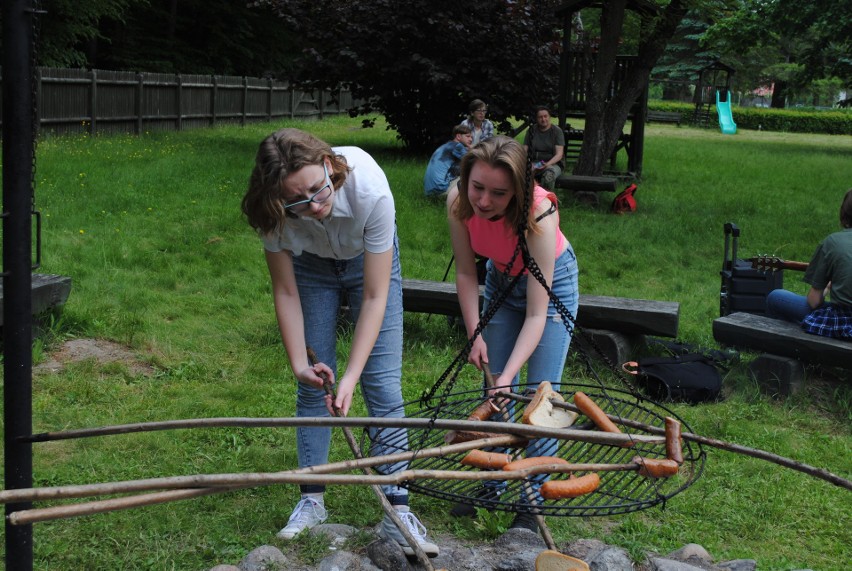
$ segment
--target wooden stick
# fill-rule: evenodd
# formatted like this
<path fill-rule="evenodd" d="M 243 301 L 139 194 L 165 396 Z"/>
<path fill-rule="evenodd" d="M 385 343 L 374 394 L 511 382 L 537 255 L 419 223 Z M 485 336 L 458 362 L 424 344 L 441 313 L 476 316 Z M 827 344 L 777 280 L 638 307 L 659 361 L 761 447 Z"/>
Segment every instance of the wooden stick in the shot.
<path fill-rule="evenodd" d="M 28 525 L 33 523 L 95 514 L 163 503 L 194 498 L 232 490 L 240 488 L 206 488 L 200 489 L 174 490 L 166 492 L 119 498 L 46 508 L 32 509 L 15 511 L 7 516 L 7 521 L 12 525 Z"/>
<path fill-rule="evenodd" d="M 556 544 L 543 515 L 534 509 L 534 517 L 538 526 L 540 533 L 548 548 L 552 550 L 557 550 Z M 534 506 L 537 504 L 535 495 L 529 482 L 525 482 L 522 486 L 523 492 L 527 499 L 528 503 Z M 486 384 L 489 389 L 493 388 L 495 385 L 494 379 L 490 369 L 490 365 L 486 362 L 482 363 Z M 505 401 L 500 401 L 501 420 L 505 422 L 509 421 L 508 411 L 505 405 Z"/>
<path fill-rule="evenodd" d="M 401 519 L 379 485 L 375 484 L 371 488 L 378 500 L 385 514 L 394 524 L 409 546 L 414 552 L 416 557 L 424 566 L 427 571 L 435 571 L 428 557 L 411 532 Z M 331 379 L 324 373 L 318 374 L 322 378 L 324 391 L 332 400 L 332 409 L 334 417 L 340 417 L 344 416 L 334 402 L 335 396 Z M 351 450 L 356 459 L 363 459 L 362 453 L 350 428 L 343 426 L 342 431 Z M 314 365 L 320 361 L 311 347 L 306 347 L 309 361 Z M 372 469 L 365 466 L 362 470 L 367 477 L 373 474 Z"/>
<path fill-rule="evenodd" d="M 143 479 L 110 483 L 59 486 L 53 487 L 12 489 L 0 491 L 0 503 L 13 503 L 27 497 L 31 501 L 43 501 L 167 489 L 229 486 L 234 485 L 264 485 L 285 482 L 281 480 L 275 480 L 276 476 L 286 474 L 329 474 L 334 472 L 406 461 L 418 457 L 426 458 L 443 456 L 468 451 L 476 448 L 496 446 L 508 446 L 522 440 L 510 435 L 507 435 L 426 449 L 345 461 L 278 472 L 265 473 L 196 475 Z"/>
<path fill-rule="evenodd" d="M 40 442 L 99 436 L 191 428 L 234 427 L 252 428 L 317 426 L 330 427 L 407 428 L 422 429 L 455 430 L 501 434 L 512 434 L 528 438 L 554 438 L 617 446 L 630 441 L 652 444 L 665 444 L 664 435 L 618 434 L 587 430 L 558 429 L 521 424 L 447 419 L 366 417 L 320 417 L 266 418 L 226 417 L 221 418 L 176 420 L 119 425 L 45 433 L 21 438 L 20 442 Z M 507 396 L 506 392 L 499 395 Z"/>
<path fill-rule="evenodd" d="M 695 442 L 719 449 L 756 458 L 798 471 L 846 489 L 852 491 L 852 482 L 825 469 L 816 467 L 762 450 L 748 447 L 687 432 L 682 432 L 680 437 L 684 440 Z M 635 429 L 642 430 L 651 434 L 665 434 L 665 429 L 637 421 L 607 414 L 613 422 Z M 531 398 L 511 393 L 501 392 L 497 395 L 523 402 L 531 402 Z M 576 406 L 570 403 L 552 401 L 554 406 L 561 407 L 575 412 L 579 412 Z"/>
<path fill-rule="evenodd" d="M 7 517 L 11 525 L 23 525 L 44 521 L 74 517 L 164 503 L 218 493 L 228 492 L 256 486 L 282 483 L 303 484 L 360 485 L 378 486 L 396 484 L 411 480 L 424 479 L 476 481 L 509 480 L 521 480 L 537 474 L 552 473 L 566 473 L 576 471 L 629 471 L 638 469 L 639 465 L 635 463 L 617 464 L 571 464 L 556 463 L 519 470 L 507 471 L 405 470 L 393 474 L 379 475 L 279 473 L 271 474 L 244 474 L 242 478 L 233 478 L 228 485 L 222 484 L 216 487 L 179 489 L 69 505 L 15 511 Z M 115 489 L 104 483 L 104 493 L 115 493 Z M 54 499 L 62 496 L 54 494 Z"/>

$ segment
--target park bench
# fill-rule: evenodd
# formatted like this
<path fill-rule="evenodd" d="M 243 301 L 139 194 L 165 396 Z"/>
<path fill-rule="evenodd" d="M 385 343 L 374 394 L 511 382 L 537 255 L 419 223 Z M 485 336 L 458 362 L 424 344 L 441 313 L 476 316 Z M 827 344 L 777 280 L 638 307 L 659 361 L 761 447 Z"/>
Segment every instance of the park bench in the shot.
<path fill-rule="evenodd" d="M 737 312 L 715 319 L 713 323 L 713 334 L 716 341 L 724 345 L 762 353 L 748 366 L 752 375 L 764 389 L 773 394 L 790 395 L 802 389 L 804 382 L 804 363 L 833 367 L 852 368 L 852 341 L 836 339 L 805 333 L 798 324 L 749 313 Z"/>
<path fill-rule="evenodd" d="M 635 346 L 643 343 L 645 335 L 661 336 L 673 338 L 677 336 L 679 321 L 679 304 L 675 302 L 644 300 L 580 294 L 577 323 L 589 337 L 614 364 L 624 363 Z M 461 315 L 455 284 L 451 282 L 439 282 L 427 280 L 403 279 L 403 307 L 405 311 L 456 316 Z M 585 339 L 578 338 L 577 342 L 585 349 L 589 349 Z M 484 287 L 480 285 L 480 306 L 484 298 Z"/>
<path fill-rule="evenodd" d="M 648 123 L 649 122 L 675 123 L 680 126 L 682 118 L 681 114 L 677 112 L 656 111 L 648 110 L 646 118 Z"/>
<path fill-rule="evenodd" d="M 71 288 L 71 277 L 51 274 L 32 274 L 31 294 L 32 316 L 38 317 L 63 305 L 69 296 Z M 0 280 L 0 328 L 3 324 L 3 284 Z"/>

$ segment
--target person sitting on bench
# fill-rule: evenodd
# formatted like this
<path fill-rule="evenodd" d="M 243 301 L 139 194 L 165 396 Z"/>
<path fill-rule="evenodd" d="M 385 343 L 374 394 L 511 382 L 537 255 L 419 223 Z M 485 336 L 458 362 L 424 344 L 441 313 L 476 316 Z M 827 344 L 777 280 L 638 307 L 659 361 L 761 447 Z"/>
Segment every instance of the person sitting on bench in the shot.
<path fill-rule="evenodd" d="M 840 220 L 843 230 L 831 234 L 820 243 L 809 264 L 803 280 L 812 286 L 805 297 L 786 290 L 776 289 L 769 293 L 766 304 L 767 316 L 800 323 L 806 332 L 829 337 L 852 339 L 852 187 L 845 194 L 840 209 Z M 830 295 L 831 302 L 826 302 L 825 298 Z"/>
<path fill-rule="evenodd" d="M 556 179 L 562 174 L 565 143 L 564 133 L 560 127 L 552 125 L 550 110 L 545 106 L 536 107 L 535 125 L 530 126 L 524 141 L 524 149 L 531 153 L 534 163 L 535 177 L 546 190 L 553 191 Z"/>

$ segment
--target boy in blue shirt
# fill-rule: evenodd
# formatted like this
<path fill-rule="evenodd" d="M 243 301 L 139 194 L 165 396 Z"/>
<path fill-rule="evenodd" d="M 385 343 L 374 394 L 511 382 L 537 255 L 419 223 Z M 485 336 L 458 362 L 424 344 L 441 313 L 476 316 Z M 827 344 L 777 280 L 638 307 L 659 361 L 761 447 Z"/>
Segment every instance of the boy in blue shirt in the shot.
<path fill-rule="evenodd" d="M 431 157 L 425 173 L 424 186 L 426 196 L 433 197 L 445 197 L 452 183 L 458 182 L 460 160 L 467 152 L 472 143 L 472 134 L 470 128 L 464 125 L 457 125 L 453 130 L 453 139 L 442 145 L 435 151 Z"/>

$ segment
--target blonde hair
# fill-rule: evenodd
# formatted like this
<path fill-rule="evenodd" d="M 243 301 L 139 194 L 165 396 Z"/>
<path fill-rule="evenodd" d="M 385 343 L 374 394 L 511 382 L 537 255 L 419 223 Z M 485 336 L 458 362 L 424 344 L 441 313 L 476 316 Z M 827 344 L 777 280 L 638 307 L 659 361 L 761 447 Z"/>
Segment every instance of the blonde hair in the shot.
<path fill-rule="evenodd" d="M 282 227 L 286 218 L 295 216 L 285 209 L 282 188 L 284 180 L 292 173 L 310 165 L 321 165 L 327 159 L 332 167 L 329 174 L 334 189 L 339 188 L 345 181 L 349 168 L 344 157 L 334 154 L 330 145 L 308 133 L 295 128 L 283 128 L 269 135 L 260 144 L 256 155 L 255 166 L 251 174 L 247 190 L 242 200 L 241 207 L 250 225 L 263 235 Z"/>

